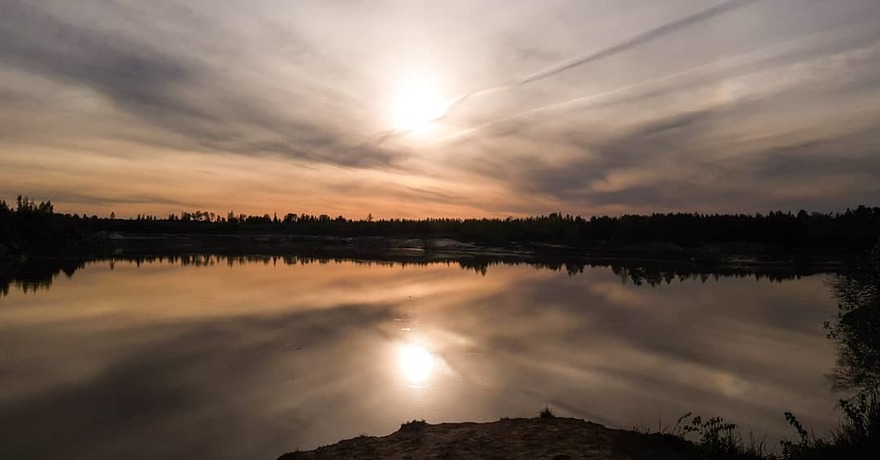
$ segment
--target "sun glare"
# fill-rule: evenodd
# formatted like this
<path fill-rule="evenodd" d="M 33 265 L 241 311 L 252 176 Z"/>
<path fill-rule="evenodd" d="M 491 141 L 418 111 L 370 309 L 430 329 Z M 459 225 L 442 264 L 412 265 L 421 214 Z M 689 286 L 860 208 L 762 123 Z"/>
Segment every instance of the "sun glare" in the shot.
<path fill-rule="evenodd" d="M 400 369 L 408 384 L 415 386 L 422 386 L 426 384 L 432 373 L 435 365 L 435 358 L 428 350 L 420 346 L 413 344 L 401 344 L 398 350 L 398 361 Z"/>
<path fill-rule="evenodd" d="M 422 133 L 428 130 L 434 122 L 443 116 L 447 108 L 447 104 L 436 89 L 431 84 L 420 83 L 406 85 L 398 92 L 393 101 L 392 112 L 392 121 L 393 129 L 398 132 L 409 132 Z"/>

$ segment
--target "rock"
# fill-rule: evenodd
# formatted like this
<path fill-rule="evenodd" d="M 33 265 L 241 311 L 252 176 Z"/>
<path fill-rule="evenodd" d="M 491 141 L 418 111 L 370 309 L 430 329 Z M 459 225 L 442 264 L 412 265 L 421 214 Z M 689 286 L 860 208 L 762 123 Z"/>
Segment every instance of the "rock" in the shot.
<path fill-rule="evenodd" d="M 465 243 L 450 239 L 441 238 L 439 239 L 435 239 L 427 240 L 426 245 L 427 249 L 453 249 L 457 250 L 466 249 L 478 249 L 478 246 L 470 243 Z"/>
<path fill-rule="evenodd" d="M 396 249 L 425 249 L 425 244 L 423 240 L 415 238 L 410 239 L 393 239 L 389 240 L 389 248 Z"/>

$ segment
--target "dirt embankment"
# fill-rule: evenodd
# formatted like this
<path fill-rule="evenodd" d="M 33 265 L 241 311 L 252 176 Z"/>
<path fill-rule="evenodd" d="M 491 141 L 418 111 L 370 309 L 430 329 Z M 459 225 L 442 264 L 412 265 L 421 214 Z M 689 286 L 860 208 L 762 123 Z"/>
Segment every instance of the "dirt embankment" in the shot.
<path fill-rule="evenodd" d="M 444 423 L 433 425 L 418 421 L 406 423 L 395 433 L 382 437 L 361 436 L 309 451 L 284 454 L 278 460 L 357 458 L 362 459 L 481 459 L 488 458 L 521 459 L 592 459 L 613 460 L 636 459 L 699 459 L 693 444 L 670 435 L 646 434 L 623 430 L 610 429 L 598 424 L 577 419 L 555 418 L 505 419 L 489 423 Z"/>

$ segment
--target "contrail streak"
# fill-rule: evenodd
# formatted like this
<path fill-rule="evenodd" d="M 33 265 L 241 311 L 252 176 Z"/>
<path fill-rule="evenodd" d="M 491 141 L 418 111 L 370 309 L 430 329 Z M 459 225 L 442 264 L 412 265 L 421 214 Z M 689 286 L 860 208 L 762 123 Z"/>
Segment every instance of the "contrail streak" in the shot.
<path fill-rule="evenodd" d="M 467 100 L 476 97 L 513 88 L 544 79 L 571 69 L 597 61 L 624 52 L 653 41 L 695 24 L 748 5 L 760 0 L 729 0 L 721 4 L 660 26 L 637 35 L 610 47 L 568 60 L 549 67 L 522 78 L 514 82 L 485 88 L 470 92 L 453 100 L 442 118 L 458 105 Z"/>
<path fill-rule="evenodd" d="M 651 42 L 685 28 L 723 14 L 746 6 L 761 0 L 729 0 L 716 6 L 696 13 L 641 33 L 613 46 L 581 56 L 564 61 L 509 83 L 487 87 L 472 91 L 452 100 L 442 115 L 431 121 L 431 123 L 447 118 L 454 109 L 467 100 L 486 95 L 511 89 L 547 78 L 580 66 L 601 60 Z M 371 143 L 380 144 L 387 140 L 407 133 L 409 131 L 391 131 L 380 134 Z"/>
<path fill-rule="evenodd" d="M 446 136 L 432 144 L 442 144 L 470 137 L 480 131 L 514 120 L 537 114 L 545 113 L 573 106 L 584 108 L 595 108 L 622 103 L 662 92 L 677 91 L 682 88 L 705 84 L 721 73 L 729 77 L 747 75 L 761 72 L 763 68 L 749 70 L 752 66 L 770 64 L 794 53 L 798 48 L 803 49 L 831 42 L 837 39 L 833 33 L 816 34 L 806 40 L 801 37 L 795 37 L 783 42 L 684 70 L 594 94 L 586 95 L 525 110 L 488 121 Z M 874 41 L 872 47 L 880 46 L 880 42 Z M 799 59 L 795 62 L 814 62 Z M 671 87 L 668 83 L 675 83 Z"/>
<path fill-rule="evenodd" d="M 586 107 L 598 107 L 615 104 L 656 92 L 701 84 L 716 75 L 732 71 L 741 71 L 735 74 L 748 73 L 748 66 L 770 62 L 793 50 L 795 44 L 802 44 L 799 37 L 775 46 L 771 46 L 737 55 L 730 58 L 701 65 L 655 78 L 612 89 L 599 93 L 582 96 L 525 110 L 488 121 L 476 126 L 464 129 L 456 133 L 448 135 L 436 141 L 436 145 L 465 138 L 479 131 L 530 115 L 549 112 L 573 106 Z M 699 78 L 684 83 L 680 80 L 695 76 Z M 660 86 L 668 82 L 676 82 L 675 87 Z M 660 87 L 652 91 L 651 87 Z M 621 97 L 614 99 L 615 95 Z"/>
<path fill-rule="evenodd" d="M 695 24 L 725 13 L 743 7 L 758 0 L 730 0 L 724 3 L 642 33 L 628 39 L 623 42 L 600 51 L 581 56 L 537 72 L 518 81 L 517 86 L 540 80 L 576 67 L 584 65 L 634 48 Z"/>

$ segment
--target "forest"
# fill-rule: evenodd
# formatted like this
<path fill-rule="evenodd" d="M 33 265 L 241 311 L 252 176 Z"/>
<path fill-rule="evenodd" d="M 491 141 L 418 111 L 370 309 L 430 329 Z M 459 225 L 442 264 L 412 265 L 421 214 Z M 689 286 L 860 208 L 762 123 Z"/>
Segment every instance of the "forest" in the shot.
<path fill-rule="evenodd" d="M 162 217 L 142 215 L 132 218 L 103 217 L 55 213 L 52 201 L 38 202 L 20 195 L 13 204 L 0 200 L 0 242 L 10 245 L 57 245 L 86 238 L 100 232 L 117 232 L 123 234 L 164 235 L 184 234 L 189 235 L 301 235 L 335 237 L 446 238 L 488 246 L 502 247 L 525 243 L 538 243 L 583 247 L 598 243 L 620 245 L 664 242 L 690 247 L 723 243 L 758 244 L 792 250 L 808 248 L 832 248 L 848 253 L 863 253 L 872 246 L 880 234 L 880 207 L 859 206 L 835 213 L 777 211 L 761 214 L 656 213 L 648 215 L 596 216 L 588 218 L 557 213 L 531 217 L 466 219 L 444 218 L 410 219 L 350 219 L 340 216 L 298 214 L 270 215 L 220 214 L 204 211 L 187 211 Z"/>

